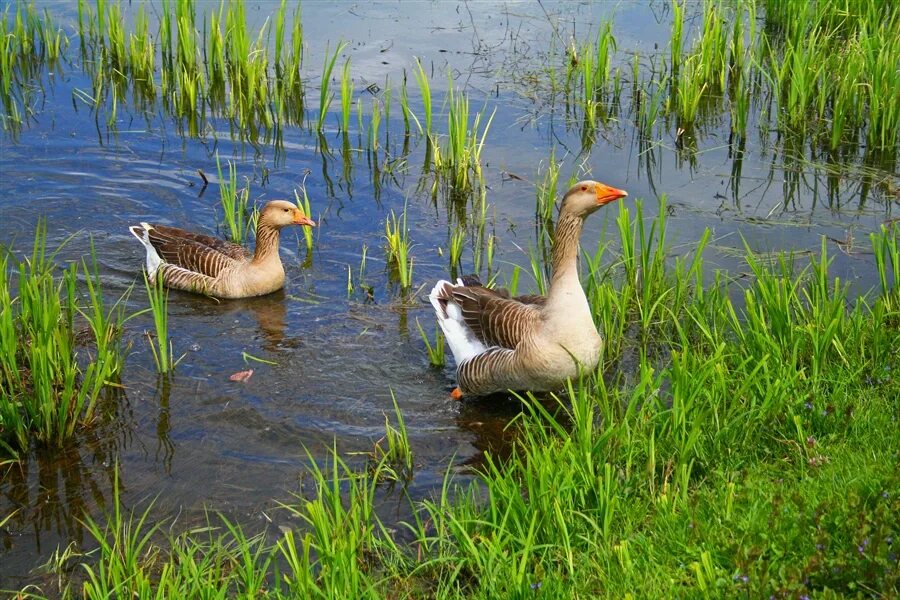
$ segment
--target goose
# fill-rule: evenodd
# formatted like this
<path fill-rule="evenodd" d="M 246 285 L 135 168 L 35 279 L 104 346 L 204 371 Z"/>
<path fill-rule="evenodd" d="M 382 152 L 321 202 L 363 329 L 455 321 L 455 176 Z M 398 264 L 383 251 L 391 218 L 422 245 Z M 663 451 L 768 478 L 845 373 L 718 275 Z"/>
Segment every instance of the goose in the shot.
<path fill-rule="evenodd" d="M 159 276 L 167 287 L 225 299 L 243 298 L 268 294 L 283 288 L 285 275 L 279 252 L 279 233 L 282 228 L 289 225 L 315 226 L 315 222 L 303 214 L 297 206 L 285 200 L 272 200 L 265 205 L 259 215 L 256 232 L 256 247 L 252 256 L 240 245 L 210 236 L 191 232 L 174 227 L 141 223 L 128 229 L 146 248 L 146 271 L 152 284 Z"/>
<path fill-rule="evenodd" d="M 454 399 L 511 390 L 551 391 L 560 389 L 568 378 L 578 377 L 579 370 L 590 371 L 598 365 L 603 341 L 596 328 L 578 275 L 577 260 L 579 241 L 585 219 L 602 206 L 627 196 L 627 192 L 590 180 L 584 180 L 570 188 L 561 201 L 552 250 L 552 277 L 547 295 L 512 298 L 505 292 L 484 288 L 475 278 L 461 278 L 455 284 L 445 280 L 438 281 L 428 296 L 455 360 L 458 385 L 451 394 Z"/>

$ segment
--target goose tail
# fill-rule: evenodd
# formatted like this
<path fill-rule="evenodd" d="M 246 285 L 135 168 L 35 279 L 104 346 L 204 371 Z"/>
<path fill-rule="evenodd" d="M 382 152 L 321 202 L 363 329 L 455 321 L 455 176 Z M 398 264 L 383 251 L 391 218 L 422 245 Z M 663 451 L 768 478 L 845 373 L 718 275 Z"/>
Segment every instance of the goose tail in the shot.
<path fill-rule="evenodd" d="M 485 351 L 486 347 L 466 324 L 460 307 L 453 299 L 453 290 L 455 285 L 445 280 L 439 280 L 430 293 L 429 298 L 434 308 L 438 322 L 443 332 L 457 365 Z"/>
<path fill-rule="evenodd" d="M 133 226 L 129 227 L 130 232 L 145 246 L 147 252 L 146 259 L 146 271 L 151 282 L 155 280 L 156 273 L 159 269 L 160 265 L 164 262 L 149 240 L 149 232 L 152 226 L 145 222 L 141 222 L 139 226 Z"/>

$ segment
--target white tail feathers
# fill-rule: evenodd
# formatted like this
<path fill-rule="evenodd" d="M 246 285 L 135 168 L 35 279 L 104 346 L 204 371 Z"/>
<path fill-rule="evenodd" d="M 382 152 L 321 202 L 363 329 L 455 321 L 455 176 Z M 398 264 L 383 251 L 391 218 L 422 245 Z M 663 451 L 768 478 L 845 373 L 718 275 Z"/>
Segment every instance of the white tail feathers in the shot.
<path fill-rule="evenodd" d="M 429 298 L 435 310 L 436 316 L 453 355 L 457 365 L 472 357 L 485 351 L 486 347 L 466 324 L 460 306 L 452 299 L 452 290 L 455 286 L 447 280 L 439 280 L 430 293 Z"/>
<path fill-rule="evenodd" d="M 150 242 L 148 233 L 152 226 L 145 222 L 141 222 L 139 226 L 133 226 L 129 227 L 130 232 L 145 246 L 147 252 L 146 261 L 146 269 L 149 280 L 153 280 L 157 271 L 162 263 L 164 262 Z"/>

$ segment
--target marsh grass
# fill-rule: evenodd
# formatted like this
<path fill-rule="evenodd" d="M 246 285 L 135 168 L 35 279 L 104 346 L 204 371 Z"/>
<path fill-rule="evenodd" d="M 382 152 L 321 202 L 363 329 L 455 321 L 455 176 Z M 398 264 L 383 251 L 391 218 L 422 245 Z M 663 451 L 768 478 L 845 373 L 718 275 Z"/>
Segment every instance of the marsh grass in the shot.
<path fill-rule="evenodd" d="M 341 75 L 341 131 L 346 135 L 349 131 L 349 126 L 353 100 L 353 87 L 350 72 L 350 59 L 348 58 L 344 63 L 342 68 Z"/>
<path fill-rule="evenodd" d="M 374 450 L 371 455 L 372 460 L 370 467 L 376 477 L 375 482 L 394 481 L 407 482 L 411 480 L 414 474 L 413 453 L 411 447 L 405 422 L 393 391 L 391 391 L 394 415 L 397 425 L 392 425 L 387 414 L 385 414 L 385 435 L 376 442 Z"/>
<path fill-rule="evenodd" d="M 152 315 L 155 336 L 149 332 L 146 333 L 151 351 L 158 373 L 165 374 L 173 370 L 184 356 L 175 359 L 173 343 L 169 338 L 168 317 L 168 290 L 164 285 L 160 276 L 152 283 L 144 271 L 144 283 L 149 305 L 148 310 Z"/>
<path fill-rule="evenodd" d="M 297 190 L 294 190 L 295 200 L 296 204 L 302 211 L 304 215 L 311 218 L 312 216 L 310 200 L 307 194 L 304 177 L 304 182 L 301 187 L 302 197 L 298 194 Z M 314 234 L 311 227 L 302 227 L 301 229 L 303 233 L 307 253 L 312 252 L 314 244 Z"/>
<path fill-rule="evenodd" d="M 580 53 L 580 59 L 578 65 L 581 81 L 581 103 L 584 113 L 584 120 L 592 130 L 598 120 L 605 120 L 605 115 L 601 114 L 600 109 L 603 104 L 605 96 L 609 93 L 609 85 L 611 70 L 611 61 L 616 49 L 616 42 L 612 32 L 612 21 L 607 21 L 601 24 L 594 43 L 584 47 Z"/>
<path fill-rule="evenodd" d="M 434 172 L 449 184 L 453 197 L 468 197 L 477 183 L 482 181 L 481 153 L 493 118 L 496 113 L 496 109 L 484 120 L 487 111 L 486 107 L 470 120 L 470 110 L 469 99 L 467 95 L 454 89 L 451 82 L 445 99 L 448 110 L 447 125 L 447 142 L 441 147 L 434 146 Z"/>
<path fill-rule="evenodd" d="M 428 76 L 424 69 L 420 59 L 416 57 L 416 67 L 413 72 L 415 78 L 419 88 L 423 110 L 424 129 L 422 125 L 411 111 L 409 113 L 416 121 L 420 133 L 424 133 L 430 145 L 432 142 L 432 124 L 433 120 L 432 109 L 432 98 L 430 85 Z"/>
<path fill-rule="evenodd" d="M 90 531 L 101 543 L 96 557 L 69 553 L 106 584 L 100 595 L 190 595 L 187 590 L 213 590 L 222 595 L 258 594 L 262 580 L 270 597 L 407 597 L 425 589 L 435 598 L 542 596 L 561 598 L 637 594 L 655 597 L 809 595 L 825 590 L 853 596 L 855 589 L 890 590 L 898 584 L 891 544 L 898 534 L 895 418 L 900 335 L 896 296 L 900 263 L 896 232 L 886 228 L 871 238 L 883 288 L 854 300 L 843 282 L 831 277 L 826 244 L 814 256 L 762 261 L 745 248 L 752 275 L 740 285 L 717 273 L 707 282 L 703 265 L 704 236 L 690 254 L 671 261 L 663 217 L 648 219 L 639 204 L 632 211 L 622 203 L 617 222 L 621 251 L 605 243 L 585 258 L 586 290 L 591 306 L 613 305 L 597 317 L 608 341 L 600 370 L 570 382 L 563 396 L 521 396 L 522 412 L 510 425 L 516 437 L 512 454 L 502 459 L 487 452 L 474 480 L 460 480 L 452 465 L 433 496 L 408 500 L 410 516 L 401 522 L 404 542 L 378 516 L 376 495 L 413 465 L 401 412 L 393 402 L 396 425 L 387 420 L 385 438 L 363 466 L 350 466 L 334 446 L 322 465 L 312 460 L 299 497 L 284 506 L 303 523 L 272 541 L 245 534 L 239 527 L 205 528 L 158 543 L 149 518 L 115 516 Z M 71 566 L 57 572 L 62 582 L 69 581 Z"/>
<path fill-rule="evenodd" d="M 409 237 L 409 231 L 407 227 L 407 212 L 405 206 L 402 215 L 398 218 L 392 209 L 389 217 L 385 219 L 385 230 L 386 252 L 391 278 L 398 281 L 402 290 L 408 290 L 411 285 L 413 266 L 413 259 L 410 253 L 411 247 Z"/>
<path fill-rule="evenodd" d="M 430 364 L 435 367 L 442 367 L 446 365 L 445 344 L 445 339 L 442 331 L 438 325 L 435 331 L 435 341 L 433 345 L 430 341 L 424 329 L 418 319 L 416 319 L 417 328 L 424 343 Z"/>
<path fill-rule="evenodd" d="M 43 445 L 60 446 L 81 428 L 90 425 L 95 419 L 96 404 L 106 385 L 116 384 L 124 359 L 124 351 L 121 335 L 124 318 L 122 297 L 110 306 L 105 304 L 96 259 L 60 268 L 54 260 L 61 247 L 50 253 L 46 245 L 46 227 L 42 222 L 37 228 L 31 256 L 22 260 L 15 259 L 5 248 L 0 256 L 0 452 L 13 457 L 28 449 L 32 441 Z M 85 278 L 87 289 L 83 298 L 79 293 L 79 273 Z"/>
<path fill-rule="evenodd" d="M 320 83 L 319 107 L 318 120 L 316 124 L 316 130 L 321 133 L 324 129 L 326 116 L 334 96 L 334 92 L 331 88 L 331 76 L 337 59 L 349 43 L 346 42 L 340 42 L 332 55 L 326 49 Z"/>
<path fill-rule="evenodd" d="M 242 244 L 247 240 L 251 226 L 248 210 L 249 202 L 249 187 L 238 188 L 237 179 L 237 168 L 232 162 L 228 160 L 228 175 L 227 179 L 223 177 L 223 172 L 219 158 L 217 153 L 216 162 L 219 182 L 220 202 L 223 211 L 223 215 L 228 231 L 229 238 L 236 243 Z"/>

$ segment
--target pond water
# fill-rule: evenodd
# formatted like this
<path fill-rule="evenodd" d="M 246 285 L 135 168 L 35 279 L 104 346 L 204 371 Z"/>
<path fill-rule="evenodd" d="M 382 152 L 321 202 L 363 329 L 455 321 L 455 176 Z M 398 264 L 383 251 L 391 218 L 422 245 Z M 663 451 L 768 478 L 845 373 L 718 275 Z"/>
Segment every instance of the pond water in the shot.
<path fill-rule="evenodd" d="M 78 260 L 95 246 L 108 298 L 136 286 L 126 301 L 130 313 L 147 307 L 140 277 L 144 251 L 128 232 L 128 226 L 146 220 L 222 235 L 215 157 L 235 162 L 240 180 L 248 178 L 252 202 L 291 197 L 304 182 L 318 226 L 310 255 L 297 229 L 282 232 L 282 254 L 288 278 L 284 291 L 259 299 L 218 302 L 177 292 L 170 295 L 170 330 L 177 355 L 185 354 L 171 378 L 158 378 L 144 334 L 152 325 L 147 315 L 129 321 L 125 337 L 132 343 L 119 392 L 109 399 L 106 423 L 61 451 L 35 451 L 0 481 L 0 517 L 18 511 L 0 532 L 0 589 L 40 578 L 30 571 L 60 545 L 87 537 L 79 520 L 110 509 L 116 464 L 125 507 L 143 507 L 154 500 L 154 517 L 175 520 L 177 529 L 203 522 L 205 506 L 260 528 L 274 527 L 289 517 L 272 507 L 299 492 L 308 455 L 322 459 L 333 444 L 352 462 L 362 462 L 382 435 L 396 398 L 410 436 L 417 471 L 406 489 L 414 498 L 430 494 L 453 464 L 463 478 L 486 450 L 505 453 L 514 434 L 505 428 L 520 406 L 508 399 L 459 403 L 450 399 L 452 368 L 431 368 L 416 322 L 433 336 L 434 320 L 425 295 L 436 279 L 448 276 L 448 239 L 457 217 L 441 195 L 435 203 L 421 177 L 425 143 L 417 136 L 402 154 L 402 122 L 396 105 L 381 134 L 391 136 L 374 161 L 364 148 L 342 157 L 336 99 L 321 140 L 307 128 L 285 127 L 281 146 L 232 140 L 226 121 L 212 119 L 200 138 L 184 137 L 160 106 L 145 116 L 121 105 L 112 125 L 72 95 L 92 87 L 77 58 L 74 5 L 46 4 L 72 40 L 71 61 L 42 79 L 40 101 L 20 131 L 3 133 L 0 160 L 0 243 L 21 255 L 29 251 L 38 219 L 46 219 L 50 248 L 73 236 L 58 256 L 61 261 Z M 374 3 L 307 2 L 303 7 L 307 109 L 315 120 L 320 72 L 327 49 L 349 40 L 344 56 L 351 58 L 355 94 L 365 105 L 408 75 L 414 112 L 422 109 L 411 73 L 417 56 L 429 72 L 436 105 L 435 130 L 444 132 L 443 96 L 450 72 L 454 86 L 468 92 L 474 110 L 496 110 L 482 154 L 491 232 L 497 237 L 493 269 L 506 282 L 514 264 L 523 266 L 522 290 L 530 287 L 528 249 L 535 246 L 535 187 L 552 154 L 561 162 L 561 179 L 586 175 L 629 191 L 629 202 L 643 198 L 646 216 L 655 216 L 658 196 L 667 195 L 673 256 L 689 252 L 706 227 L 714 232 L 707 264 L 741 274 L 743 239 L 752 250 L 818 252 L 823 235 L 838 241 L 852 234 L 857 247 L 845 254 L 832 241 L 833 273 L 865 290 L 875 283 L 873 259 L 867 252 L 867 234 L 891 217 L 897 198 L 876 183 L 897 180 L 884 166 L 832 165 L 814 157 L 788 161 L 775 138 L 753 133 L 741 154 L 730 145 L 727 118 L 712 118 L 695 132 L 696 150 L 687 152 L 665 126 L 651 149 L 637 145 L 632 119 L 624 111 L 600 128 L 589 150 L 583 148 L 581 133 L 545 82 L 550 69 L 559 70 L 569 38 L 587 41 L 604 19 L 612 19 L 618 47 L 613 64 L 627 70 L 636 51 L 647 68 L 666 52 L 670 25 L 669 2 L 629 3 L 402 2 Z M 413 249 L 413 294 L 404 301 L 385 268 L 384 220 L 406 207 Z M 614 209 L 591 217 L 583 243 L 589 250 L 608 240 L 615 248 Z M 277 4 L 247 2 L 247 17 L 256 32 Z M 232 382 L 229 374 L 248 368 L 243 352 L 277 364 L 249 363 L 255 372 L 249 382 Z M 385 491 L 386 518 L 399 518 L 391 501 L 401 490 Z M 462 272 L 475 270 L 471 243 L 463 255 Z M 357 279 L 365 247 L 367 297 Z M 348 267 L 358 288 L 347 297 Z M 204 190 L 198 168 L 213 179 Z"/>

